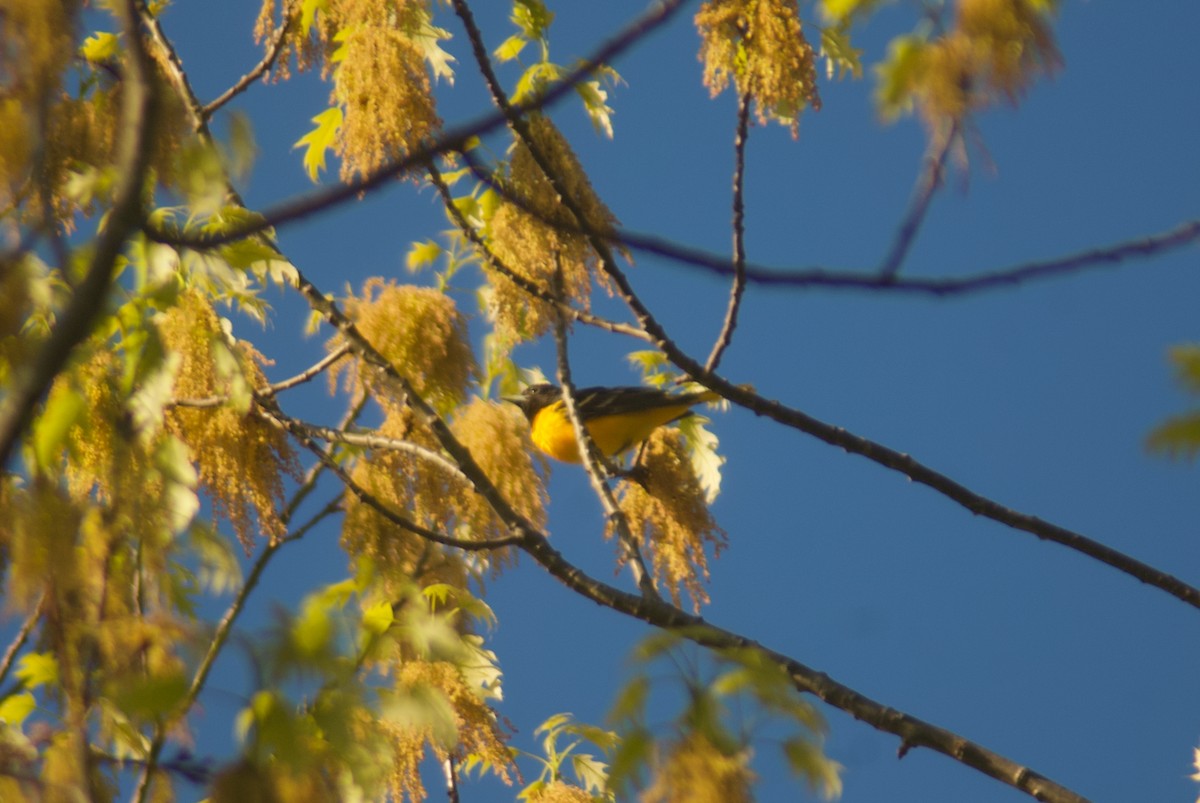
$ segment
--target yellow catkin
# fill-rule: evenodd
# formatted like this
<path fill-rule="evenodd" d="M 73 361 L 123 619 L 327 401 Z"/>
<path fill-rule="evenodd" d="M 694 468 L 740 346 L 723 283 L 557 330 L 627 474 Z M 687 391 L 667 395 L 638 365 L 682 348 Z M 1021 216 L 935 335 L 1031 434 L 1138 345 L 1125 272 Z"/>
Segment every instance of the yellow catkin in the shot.
<path fill-rule="evenodd" d="M 611 284 L 573 214 L 567 209 L 527 144 L 519 139 L 513 148 L 506 191 L 521 203 L 502 202 L 490 221 L 488 246 L 504 266 L 552 296 L 560 280 L 563 299 L 587 309 L 593 282 L 608 291 Z M 617 221 L 595 193 L 576 155 L 550 120 L 540 115 L 531 115 L 527 126 L 537 151 L 583 218 L 587 229 L 604 237 L 614 234 Z M 512 343 L 536 337 L 547 331 L 554 321 L 552 306 L 522 289 L 519 285 L 499 272 L 487 271 L 490 285 L 489 312 L 503 338 Z"/>
<path fill-rule="evenodd" d="M 752 800 L 750 789 L 756 778 L 748 766 L 749 753 L 745 751 L 730 755 L 720 750 L 701 734 L 691 733 L 669 747 L 665 757 L 655 766 L 653 782 L 642 794 L 641 803 L 741 803 Z"/>
<path fill-rule="evenodd" d="M 527 797 L 528 803 L 594 803 L 596 799 L 585 790 L 577 786 L 570 785 L 561 781 L 555 781 L 542 787 Z"/>
<path fill-rule="evenodd" d="M 924 49 L 914 93 L 923 118 L 930 127 L 938 128 L 1001 100 L 1014 103 L 1038 76 L 1054 72 L 1062 64 L 1047 15 L 1028 0 L 960 0 L 956 11 L 954 27 Z"/>
<path fill-rule="evenodd" d="M 708 0 L 697 13 L 694 20 L 701 37 L 700 59 L 704 66 L 704 82 L 714 97 L 725 90 L 732 81 L 740 95 L 747 94 L 754 100 L 757 119 L 763 124 L 773 120 L 788 126 L 793 136 L 797 135 L 800 114 L 806 106 L 820 109 L 820 100 L 816 84 L 815 53 L 805 37 L 795 0 Z"/>
<path fill-rule="evenodd" d="M 541 528 L 545 526 L 548 498 L 538 470 L 544 475 L 547 469 L 546 462 L 529 445 L 528 427 L 516 410 L 476 398 L 456 415 L 452 423 L 452 430 L 457 439 L 470 451 L 473 458 L 513 509 L 536 527 Z M 462 510 L 459 517 L 467 526 L 466 536 L 478 539 L 508 535 L 507 528 L 483 498 L 464 484 L 458 496 Z"/>
<path fill-rule="evenodd" d="M 710 599 L 703 585 L 709 576 L 707 550 L 710 546 L 717 555 L 726 543 L 726 534 L 714 521 L 705 501 L 705 493 L 692 468 L 683 436 L 675 429 L 659 428 L 647 442 L 641 460 L 644 474 L 640 482 L 630 481 L 621 485 L 620 504 L 634 537 L 647 546 L 655 580 L 665 585 L 673 601 L 678 605 L 682 591 L 686 591 L 696 609 Z"/>
<path fill-rule="evenodd" d="M 396 690 L 402 694 L 418 694 L 432 692 L 444 696 L 452 711 L 459 742 L 453 746 L 438 744 L 430 726 L 403 726 L 392 723 L 385 724 L 391 731 L 396 758 L 390 783 L 392 793 L 398 801 L 406 794 L 411 800 L 424 800 L 425 794 L 418 768 L 428 749 L 441 761 L 453 754 L 457 756 L 472 755 L 483 761 L 502 782 L 511 786 L 514 765 L 495 714 L 485 701 L 480 691 L 467 684 L 460 670 L 452 664 L 444 661 L 409 661 L 398 672 Z"/>
<path fill-rule="evenodd" d="M 248 551 L 254 540 L 255 528 L 269 538 L 282 537 L 285 528 L 277 513 L 283 501 L 282 474 L 297 474 L 297 462 L 285 435 L 253 412 L 238 410 L 231 402 L 210 408 L 174 407 L 167 416 L 168 429 L 187 445 L 197 465 L 201 485 L 213 496 L 215 512 L 230 521 L 240 542 Z M 224 337 L 218 316 L 204 297 L 195 291 L 183 292 L 177 305 L 156 319 L 156 325 L 168 350 L 180 355 L 180 365 L 174 390 L 178 399 L 206 399 L 231 395 L 230 379 L 219 375 L 212 351 Z M 256 362 L 261 358 L 246 344 L 238 344 L 238 363 L 245 383 L 251 388 L 262 387 L 266 382 Z"/>
<path fill-rule="evenodd" d="M 354 494 L 347 494 L 341 543 L 354 561 L 369 560 L 383 589 L 393 595 L 403 593 L 415 584 L 419 586 L 440 583 L 466 589 L 471 573 L 461 552 L 446 549 L 395 523 Z M 407 452 L 382 449 L 355 463 L 350 477 L 361 488 L 390 509 L 424 527 L 442 531 L 453 517 L 455 503 L 453 478 L 444 468 Z M 413 423 L 412 414 L 406 411 L 391 411 L 378 431 L 381 436 L 405 440 L 436 452 L 437 446 L 431 432 Z"/>
<path fill-rule="evenodd" d="M 444 414 L 463 401 L 469 384 L 479 372 L 468 340 L 466 320 L 449 296 L 435 289 L 401 285 L 374 278 L 366 282 L 360 295 L 346 300 L 346 310 L 363 336 L 409 381 L 420 396 Z M 354 396 L 359 397 L 375 384 L 375 369 L 360 361 L 340 363 L 330 374 L 333 382 L 350 364 L 357 367 L 348 377 Z M 385 393 L 380 395 L 381 404 L 402 404 L 403 400 Z M 332 341 L 335 346 L 343 342 L 339 336 Z"/>

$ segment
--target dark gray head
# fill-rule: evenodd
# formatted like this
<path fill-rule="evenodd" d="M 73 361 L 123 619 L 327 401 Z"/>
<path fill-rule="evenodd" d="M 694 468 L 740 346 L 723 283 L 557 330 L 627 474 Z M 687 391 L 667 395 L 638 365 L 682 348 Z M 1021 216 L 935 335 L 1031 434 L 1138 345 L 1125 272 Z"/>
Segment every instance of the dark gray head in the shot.
<path fill-rule="evenodd" d="M 520 408 L 528 420 L 532 422 L 537 413 L 542 409 L 562 399 L 561 390 L 558 386 L 547 383 L 539 383 L 525 387 L 521 394 L 514 396 L 503 396 L 502 400 L 513 404 Z"/>

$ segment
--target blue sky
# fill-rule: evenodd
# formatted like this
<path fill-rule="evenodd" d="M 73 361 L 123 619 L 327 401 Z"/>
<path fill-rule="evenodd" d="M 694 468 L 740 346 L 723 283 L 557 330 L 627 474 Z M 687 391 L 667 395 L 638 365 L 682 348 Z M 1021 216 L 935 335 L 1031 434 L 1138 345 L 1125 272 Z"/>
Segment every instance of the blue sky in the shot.
<path fill-rule="evenodd" d="M 983 519 L 879 466 L 734 408 L 712 423 L 728 462 L 715 514 L 730 536 L 730 547 L 714 565 L 707 619 L 766 643 L 888 705 L 955 731 L 1100 801 L 1184 800 L 1200 791 L 1189 775 L 1192 748 L 1200 744 L 1200 612 L 1087 558 Z M 1154 259 L 953 299 L 750 286 L 722 374 L 822 419 L 906 453 L 1000 503 L 1069 527 L 1194 583 L 1200 582 L 1200 472 L 1145 453 L 1148 430 L 1190 403 L 1172 382 L 1166 349 L 1197 338 L 1200 254 L 1194 245 Z M 1200 52 L 1194 47 L 1200 9 L 1192 0 L 1139 4 L 1064 1 L 1057 31 L 1066 69 L 1034 87 L 1018 108 L 998 107 L 976 121 L 985 149 L 938 194 L 903 275 L 959 276 L 1161 232 L 1200 215 Z M 821 82 L 824 109 L 804 115 L 798 141 L 778 127 L 752 129 L 747 159 L 747 247 L 751 261 L 770 266 L 869 269 L 880 260 L 904 211 L 926 142 L 916 121 L 880 124 L 868 81 Z M 600 138 L 571 98 L 552 111 L 610 208 L 628 228 L 727 253 L 735 102 L 729 95 L 711 101 L 703 87 L 688 13 L 614 63 L 627 83 L 613 90 L 615 139 Z M 519 728 L 513 743 L 531 749 L 535 725 L 560 710 L 600 723 L 645 627 L 573 596 L 528 559 L 486 588 L 501 623 L 490 639 L 506 675 L 503 715 Z M 401 184 L 279 231 L 284 252 L 325 292 L 340 292 L 372 275 L 404 277 L 405 251 L 447 227 L 434 193 Z M 926 750 L 896 760 L 897 740 L 828 708 L 828 754 L 846 766 L 844 801 L 1021 801 L 1019 793 Z M 252 88 L 233 104 L 252 120 L 261 153 L 244 195 L 258 209 L 311 188 L 293 145 L 328 102 L 328 89 L 310 74 L 280 85 Z M 249 34 L 256 4 L 231 0 L 177 0 L 163 19 L 202 101 L 214 97 L 259 59 Z M 628 274 L 639 294 L 685 351 L 703 357 L 720 327 L 727 283 L 693 269 L 641 254 Z M 628 575 L 613 577 L 614 553 L 582 470 L 556 465 L 551 482 L 551 534 L 558 549 L 595 576 L 630 587 Z M 271 567 L 243 629 L 250 636 L 272 621 L 272 600 L 285 607 L 344 568 L 333 525 L 286 549 Z M 558 3 L 551 39 L 554 59 L 568 63 L 644 8 L 641 2 Z M 320 342 L 299 340 L 307 312 L 296 297 L 272 296 L 277 312 L 267 332 L 239 320 L 240 333 L 279 361 L 272 378 L 283 378 L 315 361 Z M 626 384 L 637 380 L 623 357 L 639 343 L 581 329 L 571 344 L 577 383 Z M 211 752 L 228 745 L 230 720 L 249 688 L 243 657 L 222 660 L 198 728 Z M 439 88 L 440 111 L 449 123 L 474 118 L 488 103 L 457 21 L 443 9 L 437 21 L 455 35 L 446 46 L 459 60 L 456 85 Z M 913 3 L 886 5 L 859 35 L 869 63 L 879 61 L 890 38 L 912 26 Z M 763 747 L 760 800 L 797 799 L 769 749 Z M 490 47 L 508 37 L 507 2 L 474 4 Z M 304 418 L 333 423 L 341 411 L 316 391 L 288 402 Z M 553 373 L 552 343 L 519 349 L 518 361 Z M 503 793 L 490 785 L 463 798 L 481 801 Z M 601 312 L 623 317 L 618 303 L 597 299 Z"/>

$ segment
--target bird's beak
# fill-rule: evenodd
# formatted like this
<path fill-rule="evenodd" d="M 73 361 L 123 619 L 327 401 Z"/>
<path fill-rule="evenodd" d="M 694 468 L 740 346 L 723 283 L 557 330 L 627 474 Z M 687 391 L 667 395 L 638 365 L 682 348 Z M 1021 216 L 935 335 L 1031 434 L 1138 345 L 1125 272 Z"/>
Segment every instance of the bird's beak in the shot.
<path fill-rule="evenodd" d="M 503 396 L 499 398 L 503 401 L 510 403 L 521 408 L 525 400 L 523 396 L 517 395 L 515 396 Z"/>

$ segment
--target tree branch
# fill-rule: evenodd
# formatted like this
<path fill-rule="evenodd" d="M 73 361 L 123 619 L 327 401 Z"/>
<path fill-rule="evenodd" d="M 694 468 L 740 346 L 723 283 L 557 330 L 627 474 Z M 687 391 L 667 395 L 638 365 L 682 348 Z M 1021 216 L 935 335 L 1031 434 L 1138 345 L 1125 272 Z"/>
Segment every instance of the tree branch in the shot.
<path fill-rule="evenodd" d="M 309 368 L 292 377 L 269 385 L 256 391 L 258 395 L 269 397 L 312 380 L 326 370 L 338 360 L 347 355 L 350 351 L 348 346 L 342 345 L 336 349 Z M 169 402 L 170 406 L 193 408 L 208 408 L 221 406 L 230 400 L 227 396 L 212 396 L 204 398 L 188 399 L 174 399 Z"/>
<path fill-rule="evenodd" d="M 649 337 L 674 365 L 702 384 L 740 406 L 904 474 L 912 480 L 928 486 L 973 512 L 1011 527 L 1076 550 L 1166 592 L 1192 606 L 1200 609 L 1200 590 L 1175 577 L 1080 534 L 1004 506 L 969 489 L 917 461 L 911 457 L 763 397 L 743 387 L 739 387 L 709 371 L 679 348 L 636 294 L 624 273 L 619 269 L 603 234 L 580 227 L 580 231 L 600 257 L 601 265 Z M 1121 259 L 1136 253 L 1145 255 L 1200 238 L 1200 221 L 1195 221 L 1166 234 L 1109 249 L 1102 249 L 1050 263 L 1031 264 L 1019 269 L 1024 272 L 1072 269 L 1091 261 Z M 527 140 L 532 157 L 547 175 L 566 208 L 574 214 L 577 224 L 585 219 L 533 144 Z M 864 279 L 880 289 L 893 289 L 913 284 L 912 280 L 895 280 L 883 285 L 877 276 Z M 720 273 L 729 273 L 729 266 L 721 262 Z"/>
<path fill-rule="evenodd" d="M 591 577 L 570 563 L 541 536 L 527 538 L 522 548 L 552 575 L 573 591 L 598 604 L 665 630 L 678 630 L 681 636 L 702 646 L 714 649 L 757 649 L 773 662 L 786 670 L 797 690 L 809 693 L 879 730 L 900 737 L 902 751 L 922 747 L 938 752 L 1037 799 L 1054 803 L 1086 803 L 1086 798 L 1031 769 L 955 733 L 880 703 L 784 654 L 768 648 L 739 634 L 713 625 L 662 600 L 629 594 Z"/>
<path fill-rule="evenodd" d="M 733 181 L 732 219 L 733 241 L 733 267 L 734 275 L 727 310 L 721 331 L 706 362 L 706 370 L 715 371 L 723 354 L 731 342 L 733 332 L 736 327 L 739 309 L 746 285 L 746 265 L 744 219 L 744 194 L 745 150 L 748 137 L 751 96 L 747 91 L 739 99 L 736 130 L 734 142 L 735 162 Z"/>
<path fill-rule="evenodd" d="M 0 685 L 5 680 L 17 656 L 41 618 L 42 610 L 42 599 L 39 600 L 18 631 L 0 659 Z"/>
<path fill-rule="evenodd" d="M 934 490 L 975 514 L 1079 552 L 1163 591 L 1196 608 L 1200 608 L 1200 590 L 1167 573 L 1069 529 L 1005 506 L 968 488 L 907 455 L 819 420 L 798 410 L 764 398 L 709 372 L 664 338 L 659 344 L 671 361 L 699 382 L 736 404 L 773 420 L 882 465 Z"/>
<path fill-rule="evenodd" d="M 153 85 L 152 68 L 139 30 L 136 0 L 124 0 L 113 5 L 127 42 L 125 75 L 116 147 L 115 172 L 117 179 L 111 208 L 106 218 L 106 225 L 95 240 L 91 258 L 83 280 L 73 288 L 72 296 L 36 357 L 17 371 L 11 390 L 0 409 L 0 465 L 6 465 L 19 438 L 31 420 L 34 409 L 68 361 L 76 346 L 89 336 L 107 297 L 116 262 L 127 237 L 143 221 L 142 192 L 150 154 L 149 138 L 157 104 Z"/>
<path fill-rule="evenodd" d="M 374 509 L 387 520 L 421 537 L 442 545 L 467 551 L 481 551 L 499 549 L 517 544 L 523 539 L 520 534 L 485 540 L 469 540 L 450 537 L 420 525 L 395 511 L 357 484 L 331 454 L 317 445 L 304 425 L 282 412 L 274 402 L 268 399 L 257 398 L 258 413 L 272 424 L 281 428 L 298 441 L 324 464 L 345 486 L 349 492 Z M 463 472 L 457 472 L 470 482 L 471 476 Z"/>

